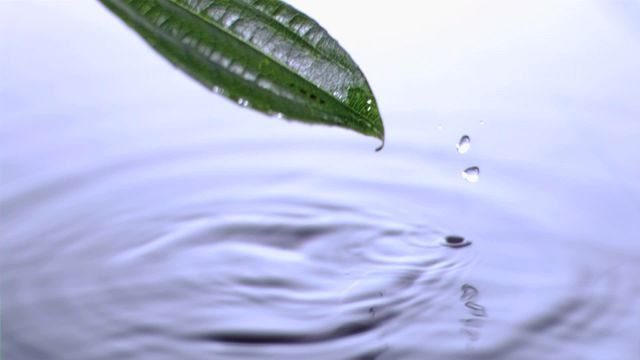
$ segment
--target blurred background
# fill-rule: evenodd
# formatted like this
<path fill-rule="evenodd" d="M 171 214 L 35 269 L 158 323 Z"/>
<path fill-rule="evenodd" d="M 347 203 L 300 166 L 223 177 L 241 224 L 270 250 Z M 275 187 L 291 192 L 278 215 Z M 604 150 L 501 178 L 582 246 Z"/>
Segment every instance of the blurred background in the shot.
<path fill-rule="evenodd" d="M 640 180 L 637 142 L 640 137 L 640 4 L 637 0 L 437 1 L 289 1 L 327 29 L 355 59 L 367 77 L 380 106 L 387 134 L 385 150 L 375 154 L 376 141 L 346 130 L 283 121 L 250 111 L 208 91 L 169 64 L 97 1 L 0 0 L 0 308 L 2 359 L 336 359 L 635 359 L 640 357 L 640 279 Z M 443 240 L 450 235 L 463 236 L 470 246 L 451 248 Z M 479 167 L 479 181 L 469 182 L 460 173 L 471 167 Z M 456 152 L 456 144 L 467 134 L 472 145 L 466 154 Z"/>

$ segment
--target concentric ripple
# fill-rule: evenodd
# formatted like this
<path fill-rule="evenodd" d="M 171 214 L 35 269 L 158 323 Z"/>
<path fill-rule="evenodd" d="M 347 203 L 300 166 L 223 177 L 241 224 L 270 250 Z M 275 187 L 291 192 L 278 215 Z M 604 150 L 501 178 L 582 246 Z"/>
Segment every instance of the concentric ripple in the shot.
<path fill-rule="evenodd" d="M 622 304 L 634 292 L 618 272 L 635 268 L 631 263 L 599 273 L 598 267 L 575 261 L 566 248 L 552 242 L 536 243 L 543 235 L 527 226 L 527 220 L 504 214 L 487 204 L 487 217 L 509 217 L 511 237 L 520 226 L 522 238 L 502 237 L 490 227 L 476 233 L 472 247 L 446 246 L 453 232 L 394 214 L 394 206 L 368 210 L 352 194 L 385 197 L 378 189 L 356 186 L 353 180 L 340 184 L 352 192 L 349 198 L 338 196 L 322 200 L 312 196 L 282 195 L 273 189 L 306 189 L 297 179 L 271 175 L 240 184 L 215 183 L 216 192 L 209 188 L 215 166 L 187 158 L 189 175 L 176 170 L 186 159 L 178 157 L 142 167 L 121 166 L 124 171 L 110 172 L 107 180 L 93 182 L 86 176 L 82 186 L 64 188 L 66 193 L 31 197 L 28 193 L 44 194 L 44 189 L 23 190 L 24 206 L 35 210 L 28 213 L 16 205 L 4 220 L 9 226 L 2 247 L 13 254 L 2 262 L 3 317 L 7 355 L 12 359 L 111 359 L 115 358 L 194 359 L 209 357 L 224 359 L 268 358 L 279 359 L 395 359 L 422 356 L 465 359 L 538 358 L 551 349 L 569 359 L 583 359 L 580 344 L 626 336 L 610 328 L 635 312 Z M 401 183 L 383 187 L 393 195 L 409 191 Z M 174 189 L 175 174 L 191 186 Z M 260 189 L 272 195 L 252 194 L 258 183 L 268 183 Z M 431 205 L 447 211 L 446 203 L 436 202 Z"/>
<path fill-rule="evenodd" d="M 3 219 L 10 227 L 2 248 L 13 255 L 3 260 L 3 296 L 8 357 L 15 359 L 45 358 L 49 359 L 178 358 L 200 358 L 205 354 L 220 358 L 369 358 L 384 354 L 390 345 L 381 339 L 405 326 L 414 314 L 427 315 L 456 295 L 462 273 L 473 263 L 473 251 L 453 250 L 441 245 L 446 232 L 421 223 L 410 223 L 383 211 L 367 210 L 338 199 L 327 201 L 279 195 L 263 196 L 256 194 L 244 199 L 234 194 L 250 193 L 253 186 L 266 178 L 239 185 L 216 182 L 217 192 L 208 187 L 216 165 L 202 164 L 189 151 L 182 157 L 165 158 L 159 162 L 144 161 L 144 166 L 110 165 L 66 178 L 43 179 L 46 188 L 25 184 L 3 197 L 10 210 Z M 190 170 L 178 180 L 191 187 L 170 188 L 181 165 Z M 296 189 L 295 179 L 287 179 L 290 187 Z M 55 324 L 55 332 L 43 324 Z M 226 191 L 236 186 L 230 197 Z"/>
<path fill-rule="evenodd" d="M 636 281 L 625 276 L 639 269 L 631 257 L 620 256 L 614 268 L 598 259 L 602 249 L 580 249 L 537 226 L 534 220 L 504 210 L 484 198 L 464 199 L 483 211 L 459 210 L 460 192 L 396 179 L 370 180 L 364 175 L 316 174 L 313 181 L 293 171 L 301 166 L 297 162 L 261 172 L 250 166 L 228 166 L 244 161 L 240 153 L 219 154 L 217 146 L 175 151 L 129 154 L 89 166 L 85 171 L 57 168 L 42 176 L 39 182 L 15 182 L 1 194 L 4 203 L 2 254 L 2 277 L 4 350 L 8 359 L 254 359 L 541 359 L 551 350 L 562 359 L 601 359 L 602 354 L 584 355 L 584 344 L 600 343 L 619 349 L 620 359 L 637 350 L 620 345 L 631 344 L 636 324 L 629 321 L 638 311 L 626 303 L 640 293 Z M 433 224 L 439 218 L 453 219 L 446 227 Z M 281 157 L 280 150 L 268 156 Z"/>

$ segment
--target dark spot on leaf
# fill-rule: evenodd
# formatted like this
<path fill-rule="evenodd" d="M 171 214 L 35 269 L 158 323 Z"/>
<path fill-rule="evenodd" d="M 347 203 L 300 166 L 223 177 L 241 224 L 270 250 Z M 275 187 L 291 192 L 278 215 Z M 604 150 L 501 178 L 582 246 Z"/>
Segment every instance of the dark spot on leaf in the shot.
<path fill-rule="evenodd" d="M 303 89 L 300 89 L 300 92 L 304 95 L 308 94 L 307 93 L 307 91 Z"/>
<path fill-rule="evenodd" d="M 315 94 L 311 94 L 310 97 L 311 99 L 316 100 L 317 100 L 317 96 Z"/>

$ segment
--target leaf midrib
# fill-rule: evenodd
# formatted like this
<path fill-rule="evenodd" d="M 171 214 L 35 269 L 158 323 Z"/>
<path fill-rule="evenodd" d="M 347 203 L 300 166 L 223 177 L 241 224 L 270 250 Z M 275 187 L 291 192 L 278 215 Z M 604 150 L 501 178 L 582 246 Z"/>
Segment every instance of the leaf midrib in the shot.
<path fill-rule="evenodd" d="M 238 6 L 250 11 L 255 10 L 262 15 L 263 18 L 276 27 L 283 29 L 288 33 L 300 39 L 305 44 L 307 49 L 318 55 L 328 61 L 334 62 L 346 71 L 353 75 L 354 75 L 354 70 L 349 67 L 342 61 L 337 61 L 317 48 L 304 37 L 293 30 L 286 25 L 272 18 L 268 13 L 261 9 L 256 7 L 255 9 L 251 7 L 245 2 L 237 0 L 228 0 L 235 2 Z M 321 27 L 316 22 L 311 19 L 305 19 L 317 27 Z M 287 5 L 281 2 L 279 9 L 286 7 Z M 298 13 L 294 16 L 300 16 Z"/>

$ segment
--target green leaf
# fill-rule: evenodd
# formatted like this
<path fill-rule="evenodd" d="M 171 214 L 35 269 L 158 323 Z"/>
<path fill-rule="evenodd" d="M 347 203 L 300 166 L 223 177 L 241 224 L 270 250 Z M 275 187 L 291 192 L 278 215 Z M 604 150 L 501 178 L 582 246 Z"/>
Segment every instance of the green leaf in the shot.
<path fill-rule="evenodd" d="M 138 33 L 155 49 L 171 62 L 208 88 L 242 105 L 272 115 L 314 123 L 344 127 L 384 140 L 384 129 L 374 96 L 362 72 L 343 48 L 316 22 L 294 8 L 278 0 L 99 0 Z"/>

